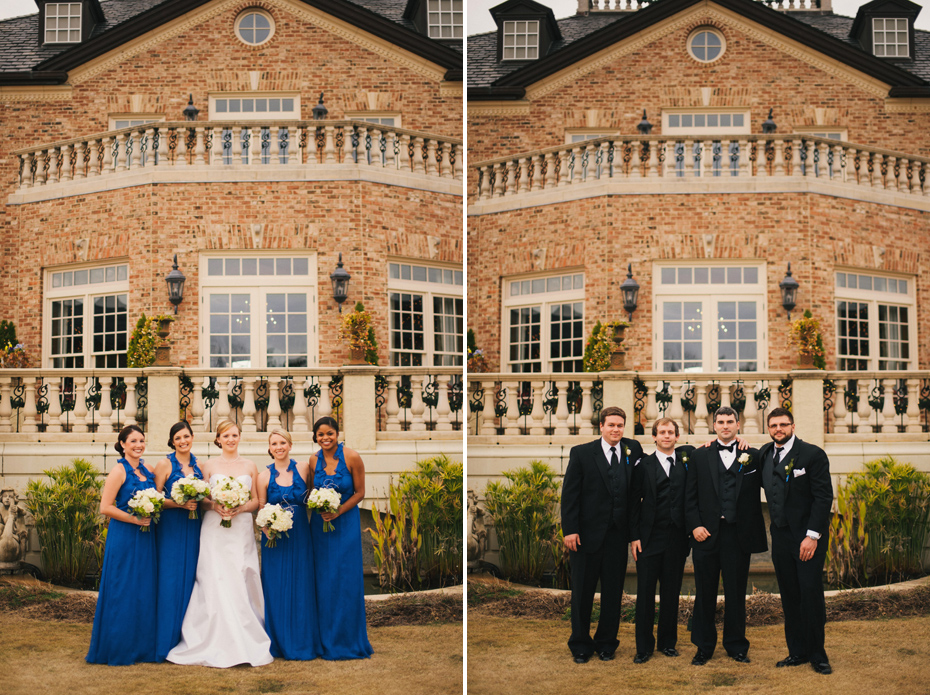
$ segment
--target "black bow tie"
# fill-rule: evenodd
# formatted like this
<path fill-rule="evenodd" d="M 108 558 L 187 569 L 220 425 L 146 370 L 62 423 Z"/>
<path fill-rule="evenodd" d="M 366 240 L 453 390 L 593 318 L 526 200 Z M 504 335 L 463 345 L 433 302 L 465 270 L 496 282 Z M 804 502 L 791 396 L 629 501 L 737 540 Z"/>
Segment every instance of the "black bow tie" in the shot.
<path fill-rule="evenodd" d="M 733 453 L 735 447 L 735 443 L 728 445 L 723 445 L 718 441 L 716 444 L 718 451 L 727 451 Z"/>

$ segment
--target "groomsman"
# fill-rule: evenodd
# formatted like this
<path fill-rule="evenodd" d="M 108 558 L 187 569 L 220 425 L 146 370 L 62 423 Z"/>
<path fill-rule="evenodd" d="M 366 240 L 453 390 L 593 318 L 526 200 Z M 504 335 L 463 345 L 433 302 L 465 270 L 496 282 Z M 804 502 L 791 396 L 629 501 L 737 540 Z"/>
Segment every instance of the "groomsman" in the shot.
<path fill-rule="evenodd" d="M 644 663 L 650 659 L 656 646 L 667 657 L 677 657 L 678 607 L 685 561 L 690 551 L 685 516 L 684 494 L 688 460 L 694 446 L 675 447 L 680 435 L 679 425 L 670 418 L 660 418 L 653 424 L 652 433 L 657 451 L 639 461 L 633 472 L 633 500 L 631 518 L 631 545 L 633 557 L 637 564 L 636 634 L 636 652 L 634 663 Z M 659 616 L 656 640 L 652 634 L 655 620 L 655 597 L 657 581 L 660 586 Z"/>
<path fill-rule="evenodd" d="M 713 655 L 717 640 L 715 613 L 718 587 L 722 573 L 725 602 L 723 645 L 728 655 L 737 662 L 748 663 L 749 642 L 745 635 L 746 621 L 745 600 L 751 554 L 767 550 L 767 541 L 761 507 L 761 483 L 756 450 L 738 451 L 736 438 L 739 428 L 739 415 L 730 407 L 721 407 L 714 413 L 714 427 L 718 440 L 709 447 L 696 449 L 691 455 L 686 478 L 685 511 L 687 528 L 691 531 L 695 582 L 695 595 L 691 641 L 698 647 L 692 665 L 704 665 Z"/>
<path fill-rule="evenodd" d="M 771 517 L 772 555 L 785 618 L 785 633 L 789 656 L 776 663 L 777 667 L 794 666 L 810 662 L 813 669 L 820 674 L 831 674 L 832 670 L 824 646 L 826 617 L 822 575 L 828 543 L 828 531 L 833 494 L 828 458 L 823 450 L 796 437 L 792 412 L 783 408 L 776 408 L 769 413 L 767 419 L 769 433 L 774 441 L 761 448 L 759 459 L 762 463 L 762 480 Z"/>
<path fill-rule="evenodd" d="M 563 483 L 561 517 L 565 547 L 570 551 L 572 633 L 568 643 L 575 663 L 586 663 L 596 652 L 602 661 L 612 660 L 618 644 L 621 599 L 627 564 L 629 536 L 629 515 L 632 484 L 632 472 L 643 454 L 640 444 L 634 440 L 623 438 L 626 415 L 619 407 L 607 407 L 600 412 L 601 439 L 572 448 Z M 595 589 L 599 580 L 601 585 L 600 619 L 593 640 L 589 634 Z"/>

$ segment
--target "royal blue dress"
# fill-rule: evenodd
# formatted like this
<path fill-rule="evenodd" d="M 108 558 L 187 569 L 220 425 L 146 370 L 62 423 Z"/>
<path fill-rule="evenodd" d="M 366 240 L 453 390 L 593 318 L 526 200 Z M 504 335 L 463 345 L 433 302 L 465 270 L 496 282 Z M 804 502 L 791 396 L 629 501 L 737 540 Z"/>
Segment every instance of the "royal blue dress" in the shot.
<path fill-rule="evenodd" d="M 155 661 L 155 632 L 143 614 L 147 606 L 154 602 L 156 589 L 156 534 L 153 523 L 149 532 L 143 532 L 140 526 L 111 518 L 108 527 L 103 566 L 90 646 L 85 660 L 90 663 L 121 665 Z M 120 510 L 129 512 L 128 502 L 137 491 L 155 487 L 154 474 L 140 464 L 138 470 L 145 475 L 145 480 L 139 479 L 132 467 L 124 458 L 117 460 L 125 469 L 126 479 L 116 495 L 115 504 Z"/>
<path fill-rule="evenodd" d="M 265 629 L 271 640 L 271 655 L 291 660 L 310 660 L 322 656 L 314 587 L 315 580 L 309 522 L 305 504 L 307 489 L 306 483 L 298 472 L 296 462 L 291 459 L 288 468 L 292 475 L 292 485 L 279 486 L 275 464 L 268 465 L 270 473 L 267 494 L 268 504 L 279 504 L 293 513 L 293 525 L 287 536 L 281 535 L 277 538 L 275 547 L 266 547 L 267 538 L 262 534 L 261 574 L 265 608 Z"/>
<path fill-rule="evenodd" d="M 189 511 L 185 509 L 167 508 L 162 511 L 156 535 L 156 541 L 158 565 L 156 643 L 156 660 L 162 662 L 173 647 L 180 641 L 182 624 L 194 584 L 200 544 L 201 518 L 189 519 Z M 185 477 L 181 465 L 173 451 L 167 457 L 172 466 L 163 491 L 170 500 L 172 487 L 178 480 Z M 195 456 L 190 455 L 190 464 L 195 476 L 202 480 L 203 475 L 197 464 Z"/>
<path fill-rule="evenodd" d="M 311 526 L 315 566 L 317 606 L 324 660 L 338 660 L 368 658 L 373 652 L 367 636 L 364 596 L 360 516 L 360 509 L 356 506 L 333 521 L 334 530 L 324 534 L 322 517 L 316 512 L 312 513 Z M 340 442 L 336 451 L 337 466 L 333 475 L 325 474 L 325 459 L 322 449 L 318 452 L 313 484 L 318 488 L 329 487 L 336 489 L 344 502 L 355 493 L 353 479 L 344 459 L 343 446 Z"/>

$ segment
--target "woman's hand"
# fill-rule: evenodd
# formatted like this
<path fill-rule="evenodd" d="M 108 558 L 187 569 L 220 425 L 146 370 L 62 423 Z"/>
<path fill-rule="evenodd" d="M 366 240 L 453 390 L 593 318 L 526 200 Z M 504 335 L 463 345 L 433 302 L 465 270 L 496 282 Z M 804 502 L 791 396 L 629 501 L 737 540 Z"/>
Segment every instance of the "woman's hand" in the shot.
<path fill-rule="evenodd" d="M 145 526 L 150 526 L 151 522 L 151 517 L 145 517 L 143 518 L 139 517 L 134 517 L 136 525 Z"/>
<path fill-rule="evenodd" d="M 191 500 L 186 503 L 179 508 L 185 509 L 189 511 L 194 511 L 197 509 L 198 503 L 196 500 Z"/>
<path fill-rule="evenodd" d="M 341 508 L 336 512 L 322 512 L 320 515 L 322 519 L 326 522 L 330 522 L 337 518 L 337 517 L 341 515 Z"/>

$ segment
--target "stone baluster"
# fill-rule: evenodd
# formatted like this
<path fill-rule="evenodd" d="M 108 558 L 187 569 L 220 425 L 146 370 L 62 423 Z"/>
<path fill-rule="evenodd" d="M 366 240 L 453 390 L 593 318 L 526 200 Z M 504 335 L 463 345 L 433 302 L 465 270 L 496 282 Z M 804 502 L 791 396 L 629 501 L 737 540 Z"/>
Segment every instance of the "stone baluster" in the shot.
<path fill-rule="evenodd" d="M 232 126 L 231 129 L 231 154 L 230 163 L 245 165 L 248 163 L 248 156 L 243 146 L 244 142 L 242 134 L 242 128 L 237 126 Z"/>
<path fill-rule="evenodd" d="M 812 150 L 816 149 L 816 151 L 818 158 L 817 168 L 815 174 L 817 178 L 829 178 L 828 149 L 828 145 L 825 141 L 820 141 L 812 144 Z"/>
<path fill-rule="evenodd" d="M 859 398 L 857 411 L 858 419 L 858 423 L 856 429 L 856 433 L 870 433 L 873 431 L 871 417 L 872 409 L 868 402 L 870 387 L 870 382 L 864 378 L 858 380 L 858 392 Z"/>
<path fill-rule="evenodd" d="M 678 423 L 683 423 L 683 410 L 680 397 L 684 389 L 683 385 L 679 382 L 672 382 L 669 387 L 669 391 L 672 395 L 672 399 L 666 412 L 666 416 L 671 418 Z"/>
<path fill-rule="evenodd" d="M 313 423 L 308 423 L 308 419 L 309 412 L 304 392 L 308 384 L 308 377 L 298 375 L 293 378 L 292 383 L 294 399 L 294 404 L 292 407 L 293 418 L 292 427 L 294 432 L 309 432 Z"/>
<path fill-rule="evenodd" d="M 494 189 L 494 197 L 503 197 L 505 193 L 505 181 L 507 170 L 507 163 L 499 163 L 494 165 L 495 174 Z"/>
<path fill-rule="evenodd" d="M 306 135 L 305 152 L 304 163 L 309 167 L 319 165 L 317 139 L 317 127 L 313 124 L 305 129 Z"/>
<path fill-rule="evenodd" d="M 846 404 L 846 382 L 842 380 L 836 380 L 836 390 L 834 396 L 834 404 L 833 408 L 834 420 L 834 432 L 840 434 L 845 434 L 849 432 L 849 426 L 846 420 L 847 413 Z"/>
<path fill-rule="evenodd" d="M 281 164 L 281 141 L 280 143 L 281 129 L 279 126 L 276 125 L 269 127 L 269 165 L 276 166 Z M 291 160 L 289 156 L 287 160 Z"/>
<path fill-rule="evenodd" d="M 557 185 L 562 186 L 569 184 L 569 162 L 571 151 L 570 149 L 563 149 L 558 152 L 559 161 L 560 161 L 558 182 Z"/>
<path fill-rule="evenodd" d="M 882 381 L 884 388 L 884 401 L 882 411 L 882 420 L 881 433 L 898 433 L 897 417 L 894 405 L 894 392 L 897 385 L 897 381 L 893 379 L 884 379 Z"/>
<path fill-rule="evenodd" d="M 495 412 L 495 403 L 496 385 L 494 380 L 480 382 L 483 393 L 483 410 L 478 413 L 478 432 L 482 435 L 495 435 L 497 431 L 497 426 Z"/>
<path fill-rule="evenodd" d="M 582 179 L 582 173 L 581 148 L 578 146 L 571 148 L 571 154 L 573 158 L 573 162 L 571 179 L 568 182 L 572 184 L 580 183 Z"/>
<path fill-rule="evenodd" d="M 754 177 L 759 178 L 764 178 L 769 176 L 766 147 L 770 144 L 776 148 L 779 141 L 770 141 L 760 138 L 754 142 L 756 148 Z M 773 153 L 773 163 L 777 150 L 777 148 Z M 750 171 L 752 174 L 752 163 L 750 163 Z M 772 174 L 775 175 L 774 164 Z"/>
<path fill-rule="evenodd" d="M 201 432 L 206 430 L 204 420 L 205 406 L 203 396 L 203 382 L 201 377 L 196 377 L 192 379 L 193 387 L 190 406 L 191 426 L 194 432 Z"/>
<path fill-rule="evenodd" d="M 788 140 L 786 138 L 785 142 L 786 146 L 790 141 L 791 149 L 791 169 L 790 176 L 795 177 L 801 176 L 801 146 L 802 142 L 800 139 Z"/>
<path fill-rule="evenodd" d="M 557 185 L 556 170 L 556 158 L 553 152 L 547 152 L 544 156 L 544 160 L 546 165 L 545 184 L 545 188 L 548 189 L 555 187 Z"/>
<path fill-rule="evenodd" d="M 61 401 L 61 377 L 54 376 L 52 377 L 44 377 L 44 381 L 47 386 L 48 409 L 47 413 L 48 417 L 48 421 L 46 429 L 47 432 L 62 432 L 61 418 L 62 414 Z"/>
<path fill-rule="evenodd" d="M 136 417 L 138 413 L 136 387 L 138 378 L 134 376 L 127 376 L 124 379 L 126 389 L 125 394 L 126 402 L 123 411 L 123 426 L 137 424 Z"/>
<path fill-rule="evenodd" d="M 242 432 L 254 432 L 258 431 L 256 416 L 257 410 L 255 404 L 254 392 L 257 378 L 253 376 L 245 376 L 241 382 L 243 385 L 241 410 L 242 414 L 241 428 Z"/>
<path fill-rule="evenodd" d="M 100 162 L 98 158 L 98 154 L 99 140 L 92 140 L 88 142 L 88 177 L 100 176 Z"/>
<path fill-rule="evenodd" d="M 427 426 L 424 414 L 426 409 L 422 397 L 423 393 L 424 379 L 423 375 L 413 373 L 410 377 L 411 401 L 409 410 L 410 418 L 410 431 L 427 431 Z"/>
<path fill-rule="evenodd" d="M 507 412 L 501 419 L 505 435 L 517 435 L 521 434 L 520 423 L 518 394 L 519 386 L 519 382 L 515 381 L 505 381 L 501 383 L 506 390 L 506 398 Z"/>
<path fill-rule="evenodd" d="M 439 172 L 437 166 L 436 155 L 437 143 L 435 139 L 431 138 L 427 141 L 427 151 L 426 174 L 432 176 L 438 176 Z"/>
<path fill-rule="evenodd" d="M 785 149 L 789 142 L 784 139 L 779 138 L 766 141 L 760 141 L 760 144 L 767 144 L 771 146 L 772 150 L 772 167 L 771 176 L 777 177 L 786 175 L 786 170 Z M 759 149 L 757 154 L 758 160 L 757 165 L 768 174 L 767 151 L 764 149 Z M 797 147 L 792 147 L 792 157 L 797 156 L 798 166 L 800 161 L 800 153 Z M 792 175 L 799 171 L 792 161 Z"/>
<path fill-rule="evenodd" d="M 532 385 L 533 401 L 531 415 L 530 413 L 531 422 L 528 434 L 532 436 L 541 436 L 545 434 L 544 419 L 545 421 L 545 412 L 543 407 L 543 403 L 545 387 L 545 382 L 537 380 L 533 380 Z"/>
<path fill-rule="evenodd" d="M 631 144 L 631 154 L 629 178 L 635 181 L 643 177 L 642 167 L 643 163 L 641 148 L 642 146 L 642 141 L 633 141 Z M 590 159 L 589 161 L 589 168 L 590 166 Z"/>
<path fill-rule="evenodd" d="M 750 146 L 749 141 L 745 138 L 738 139 L 738 171 L 737 175 L 741 178 L 746 178 L 751 176 L 751 163 L 749 158 L 750 150 Z"/>
<path fill-rule="evenodd" d="M 335 128 L 333 125 L 326 125 L 324 128 L 325 135 L 323 155 L 324 163 L 329 164 L 333 164 L 336 162 L 335 137 L 334 138 Z"/>
<path fill-rule="evenodd" d="M 387 420 L 385 428 L 386 431 L 401 431 L 401 426 L 398 417 L 399 410 L 398 400 L 397 400 L 399 376 L 394 374 L 387 374 L 387 395 L 385 405 Z"/>
<path fill-rule="evenodd" d="M 702 143 L 702 176 L 709 178 L 713 177 L 715 175 L 714 166 L 714 154 L 713 150 L 714 144 L 712 140 L 707 140 Z"/>
<path fill-rule="evenodd" d="M 916 160 L 910 160 L 909 176 L 907 192 L 919 195 L 921 191 L 919 175 L 920 171 L 920 163 Z"/>
<path fill-rule="evenodd" d="M 695 414 L 695 434 L 702 435 L 709 433 L 708 421 L 707 396 L 706 398 L 707 382 L 700 381 L 695 384 L 696 403 Z"/>
<path fill-rule="evenodd" d="M 658 409 L 656 397 L 656 392 L 662 382 L 650 381 L 645 382 L 647 394 L 644 410 L 644 414 L 646 419 L 644 425 L 646 432 L 650 432 L 652 425 L 658 417 Z"/>
<path fill-rule="evenodd" d="M 406 171 L 413 171 L 413 163 L 411 159 L 409 146 L 411 138 L 409 134 L 403 134 L 401 138 L 399 154 L 400 154 L 400 169 Z"/>
<path fill-rule="evenodd" d="M 396 169 L 398 164 L 395 155 L 394 150 L 396 138 L 396 133 L 393 131 L 387 131 L 385 134 L 385 159 L 384 166 L 389 169 Z M 449 166 L 451 172 L 451 166 L 447 158 L 451 156 L 452 152 L 447 152 L 443 154 L 447 160 L 444 162 L 444 166 Z"/>
<path fill-rule="evenodd" d="M 898 158 L 899 173 L 898 174 L 897 188 L 900 193 L 909 193 L 910 190 L 908 174 L 911 168 L 911 162 L 907 157 Z"/>
<path fill-rule="evenodd" d="M 222 376 L 216 379 L 216 387 L 218 394 L 216 403 L 214 407 L 216 411 L 216 417 L 213 423 L 214 427 L 220 420 L 229 418 L 231 411 L 228 399 L 230 377 Z"/>
<path fill-rule="evenodd" d="M 33 185 L 33 179 L 32 166 L 34 159 L 34 155 L 31 153 L 27 153 L 21 156 L 23 165 L 22 172 L 22 176 L 20 184 L 20 189 L 30 189 Z"/>
<path fill-rule="evenodd" d="M 53 184 L 59 182 L 59 167 L 60 163 L 59 152 L 58 148 L 49 148 L 49 165 L 47 177 L 47 184 Z"/>
<path fill-rule="evenodd" d="M 22 433 L 32 433 L 38 431 L 38 413 L 36 405 L 36 381 L 35 377 L 29 376 L 23 377 L 24 392 L 23 421 Z"/>
<path fill-rule="evenodd" d="M 438 401 L 436 409 L 436 424 L 435 429 L 438 431 L 452 431 L 453 429 L 451 414 L 452 413 L 449 401 L 449 382 L 450 376 L 447 374 L 440 374 L 435 377 L 438 384 Z"/>
<path fill-rule="evenodd" d="M 518 160 L 520 176 L 518 186 L 518 193 L 525 193 L 529 191 L 529 167 L 528 160 L 526 157 L 522 157 Z"/>
<path fill-rule="evenodd" d="M 744 420 L 743 432 L 746 434 L 756 434 L 760 433 L 759 419 L 758 418 L 759 413 L 755 398 L 755 395 L 760 387 L 760 385 L 757 381 L 752 387 L 748 382 L 742 386 L 746 403 L 743 414 Z"/>
<path fill-rule="evenodd" d="M 866 152 L 864 158 L 863 164 L 866 168 L 869 185 L 874 188 L 882 187 L 881 160 L 881 156 L 874 152 Z"/>
<path fill-rule="evenodd" d="M 158 140 L 158 144 L 156 148 L 156 160 L 158 166 L 166 166 L 170 165 L 168 158 L 168 131 L 164 128 L 159 129 L 153 129 L 153 137 L 152 142 L 154 142 L 154 133 L 156 130 L 159 134 Z"/>
<path fill-rule="evenodd" d="M 517 171 L 516 163 L 512 160 L 505 163 L 506 177 L 505 188 L 504 195 L 513 195 L 516 193 L 517 179 L 516 175 Z"/>
<path fill-rule="evenodd" d="M 73 379 L 73 384 L 75 403 L 72 413 L 73 423 L 71 432 L 84 433 L 89 431 L 90 418 L 88 416 L 88 409 L 86 400 L 89 378 L 81 376 L 75 376 Z"/>
<path fill-rule="evenodd" d="M 47 154 L 44 149 L 37 154 L 36 161 L 35 177 L 34 179 L 36 187 L 45 186 L 47 177 L 46 168 Z"/>
<path fill-rule="evenodd" d="M 453 146 L 453 151 L 455 155 L 455 161 L 453 167 L 453 176 L 455 180 L 462 180 L 464 171 L 464 164 L 463 159 L 464 155 L 462 146 L 457 144 Z"/>
<path fill-rule="evenodd" d="M 210 150 L 208 154 L 208 163 L 212 166 L 221 166 L 224 164 L 223 153 L 223 128 L 214 127 L 211 131 L 210 146 Z"/>
<path fill-rule="evenodd" d="M 345 135 L 343 149 L 343 156 L 342 163 L 348 165 L 357 163 L 362 165 L 364 156 L 362 153 L 366 152 L 364 142 L 364 135 L 367 131 L 365 127 L 357 126 L 351 130 L 347 127 L 344 128 Z M 353 140 L 353 133 L 357 137 L 358 141 L 356 145 Z"/>
<path fill-rule="evenodd" d="M 527 173 L 531 180 L 530 190 L 535 191 L 542 190 L 543 184 L 543 174 L 542 176 L 543 158 L 541 155 L 536 155 L 530 158 L 528 169 L 531 169 L 531 173 Z"/>
<path fill-rule="evenodd" d="M 199 126 L 195 128 L 194 160 L 194 165 L 202 165 L 206 164 L 205 153 L 206 153 L 204 139 L 204 126 Z"/>
<path fill-rule="evenodd" d="M 12 416 L 13 409 L 11 404 L 12 390 L 12 377 L 4 376 L 0 375 L 0 433 L 11 432 L 15 429 L 13 425 Z"/>
<path fill-rule="evenodd" d="M 414 173 L 425 173 L 425 164 L 423 158 L 423 144 L 424 142 L 422 137 L 417 137 L 414 139 L 413 166 Z"/>
<path fill-rule="evenodd" d="M 440 169 L 440 177 L 450 179 L 454 178 L 452 167 L 452 161 L 451 152 L 453 147 L 452 143 L 444 142 L 439 143 L 440 161 L 439 165 Z"/>
<path fill-rule="evenodd" d="M 66 144 L 61 147 L 61 168 L 60 181 L 72 181 L 73 175 L 71 159 L 72 147 Z"/>
<path fill-rule="evenodd" d="M 255 126 L 251 129 L 250 146 L 250 159 L 249 164 L 253 166 L 262 166 L 262 128 L 259 126 Z"/>
<path fill-rule="evenodd" d="M 919 171 L 922 178 L 919 180 L 918 187 L 924 197 L 930 197 L 930 164 L 923 162 L 921 162 Z"/>
<path fill-rule="evenodd" d="M 920 419 L 919 400 L 920 388 L 920 379 L 916 378 L 910 378 L 906 380 L 908 401 L 906 415 L 905 413 L 906 423 L 905 431 L 909 433 L 920 433 L 922 430 Z"/>
<path fill-rule="evenodd" d="M 492 193 L 491 181 L 492 167 L 488 166 L 479 167 L 478 174 L 478 196 L 480 200 L 486 200 L 490 198 Z"/>
<path fill-rule="evenodd" d="M 113 410 L 111 399 L 111 387 L 113 383 L 113 377 L 104 376 L 99 378 L 100 388 L 100 403 L 98 407 L 97 414 L 99 416 L 97 429 L 98 433 L 108 433 L 114 431 L 112 419 Z"/>
<path fill-rule="evenodd" d="M 568 389 L 570 381 L 564 380 L 558 380 L 555 384 L 558 391 L 557 404 L 555 414 L 555 423 L 553 435 L 557 436 L 570 434 L 568 423 L 569 417 L 569 411 L 567 401 Z"/>
<path fill-rule="evenodd" d="M 267 409 L 267 416 L 266 431 L 271 431 L 272 429 L 282 427 L 281 417 L 282 411 L 280 403 L 279 386 L 278 377 L 270 377 L 267 381 L 267 397 L 269 401 Z"/>
<path fill-rule="evenodd" d="M 831 180 L 838 182 L 842 182 L 845 176 L 844 157 L 844 148 L 840 145 L 834 145 L 832 148 L 833 155 L 832 172 Z"/>
<path fill-rule="evenodd" d="M 179 167 L 186 167 L 190 165 L 189 157 L 188 142 L 189 132 L 194 128 L 177 128 L 173 130 L 177 136 L 175 153 L 174 166 Z"/>
<path fill-rule="evenodd" d="M 142 167 L 142 131 L 134 130 L 127 133 L 128 144 L 131 149 L 131 154 L 129 162 L 129 168 L 133 171 Z"/>
<path fill-rule="evenodd" d="M 658 156 L 659 144 L 657 140 L 648 140 L 649 153 L 646 168 L 646 177 L 652 179 L 659 177 L 660 173 L 659 168 L 659 158 Z M 605 151 L 604 157 L 605 167 L 607 164 L 607 155 Z"/>
<path fill-rule="evenodd" d="M 114 142 L 116 146 L 116 153 L 115 160 L 111 166 L 106 167 L 106 171 L 112 171 L 121 172 L 127 170 L 126 133 L 119 133 L 113 138 L 107 138 L 107 151 L 112 162 L 112 152 L 111 148 Z"/>
<path fill-rule="evenodd" d="M 315 420 L 324 417 L 332 416 L 333 411 L 332 406 L 332 397 L 330 387 L 332 376 L 322 375 L 318 378 L 318 382 L 320 389 L 320 394 L 317 408 L 317 412 L 314 416 Z"/>
<path fill-rule="evenodd" d="M 593 409 L 592 395 L 593 383 L 592 381 L 581 382 L 582 388 L 582 399 L 581 408 L 579 414 L 580 421 L 579 434 L 583 434 L 589 431 L 594 414 Z"/>

